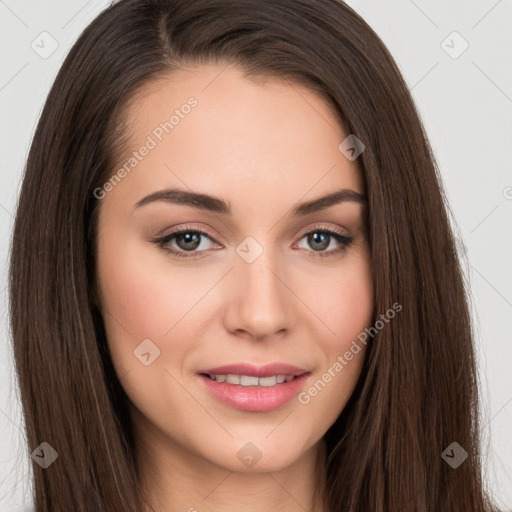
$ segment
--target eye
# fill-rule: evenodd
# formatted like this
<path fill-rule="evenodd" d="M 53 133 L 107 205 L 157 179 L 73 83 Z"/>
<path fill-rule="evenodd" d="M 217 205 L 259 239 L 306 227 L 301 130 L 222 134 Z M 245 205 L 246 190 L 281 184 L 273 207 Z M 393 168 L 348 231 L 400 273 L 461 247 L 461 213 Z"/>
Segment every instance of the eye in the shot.
<path fill-rule="evenodd" d="M 353 237 L 331 229 L 321 226 L 306 233 L 302 236 L 301 240 L 306 239 L 306 242 L 313 251 L 309 251 L 308 257 L 325 257 L 341 253 L 346 250 L 353 241 Z M 327 251 L 325 250 L 331 247 L 331 250 Z M 299 247 L 304 248 L 303 246 L 300 246 L 300 240 L 299 242 Z"/>
<path fill-rule="evenodd" d="M 209 234 L 197 229 L 192 229 L 184 227 L 186 228 L 180 228 L 165 236 L 153 240 L 159 247 L 178 257 L 197 259 L 204 256 L 198 256 L 197 253 L 206 252 L 209 247 L 205 247 L 204 238 L 213 241 Z"/>

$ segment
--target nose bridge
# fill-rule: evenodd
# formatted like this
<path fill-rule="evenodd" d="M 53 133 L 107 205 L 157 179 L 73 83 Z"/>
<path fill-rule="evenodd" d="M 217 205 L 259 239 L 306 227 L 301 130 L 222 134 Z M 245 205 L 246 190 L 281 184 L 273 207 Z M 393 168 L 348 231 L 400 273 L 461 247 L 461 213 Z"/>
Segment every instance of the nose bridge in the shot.
<path fill-rule="evenodd" d="M 281 273 L 278 254 L 273 248 L 266 246 L 252 237 L 247 237 L 236 249 L 237 254 L 233 276 L 234 293 L 230 321 L 230 329 L 248 331 L 255 337 L 261 338 L 267 335 L 271 335 L 289 326 L 289 292 L 283 283 L 279 274 Z"/>

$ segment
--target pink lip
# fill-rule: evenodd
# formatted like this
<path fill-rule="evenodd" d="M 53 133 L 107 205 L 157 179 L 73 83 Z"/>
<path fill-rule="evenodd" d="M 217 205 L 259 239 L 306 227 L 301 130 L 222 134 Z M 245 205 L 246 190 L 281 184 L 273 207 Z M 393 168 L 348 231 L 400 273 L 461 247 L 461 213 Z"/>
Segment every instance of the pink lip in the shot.
<path fill-rule="evenodd" d="M 213 396 L 227 405 L 236 409 L 251 412 L 269 412 L 282 406 L 294 398 L 301 390 L 310 373 L 302 369 L 290 365 L 278 364 L 269 365 L 257 368 L 251 365 L 239 364 L 219 367 L 200 371 L 198 376 L 201 382 Z M 234 385 L 215 381 L 203 374 L 225 375 L 229 374 L 262 377 L 276 375 L 295 375 L 294 379 L 271 387 Z"/>
<path fill-rule="evenodd" d="M 264 377 L 276 375 L 289 375 L 298 376 L 307 372 L 306 370 L 290 365 L 282 363 L 269 364 L 258 367 L 244 363 L 228 365 L 226 365 L 214 368 L 199 370 L 198 373 L 220 375 L 225 375 L 229 374 L 238 375 L 243 375 L 259 377 Z"/>

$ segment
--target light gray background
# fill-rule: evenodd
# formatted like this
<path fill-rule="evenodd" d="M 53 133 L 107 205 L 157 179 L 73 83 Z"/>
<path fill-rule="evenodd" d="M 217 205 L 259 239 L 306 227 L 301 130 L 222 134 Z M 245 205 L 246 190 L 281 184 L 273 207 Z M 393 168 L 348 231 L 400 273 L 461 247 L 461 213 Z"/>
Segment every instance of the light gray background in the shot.
<path fill-rule="evenodd" d="M 460 245 L 467 248 L 466 272 L 472 287 L 474 319 L 476 328 L 483 399 L 482 407 L 486 474 L 491 488 L 503 510 L 512 510 L 512 444 L 509 439 L 512 432 L 512 337 L 509 330 L 512 310 L 512 102 L 512 0 L 443 0 L 352 0 L 347 3 L 360 13 L 381 37 L 397 61 L 412 92 L 431 140 L 459 231 Z M 15 207 L 24 162 L 31 138 L 46 95 L 66 53 L 84 28 L 109 2 L 102 0 L 77 1 L 51 0 L 0 0 L 0 104 L 1 110 L 0 165 L 0 330 L 0 510 L 22 511 L 30 503 L 29 456 L 34 447 L 26 447 L 21 430 L 22 418 L 16 391 L 8 330 L 6 281 L 8 251 Z M 44 59 L 30 47 L 33 41 L 46 51 L 51 50 L 51 39 L 41 33 L 47 31 L 58 44 L 56 52 Z"/>

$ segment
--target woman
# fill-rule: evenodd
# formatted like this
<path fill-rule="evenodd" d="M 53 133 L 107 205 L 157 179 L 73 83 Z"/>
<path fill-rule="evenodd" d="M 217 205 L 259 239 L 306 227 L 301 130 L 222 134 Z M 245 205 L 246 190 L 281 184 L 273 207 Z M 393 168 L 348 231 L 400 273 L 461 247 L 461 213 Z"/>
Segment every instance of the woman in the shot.
<path fill-rule="evenodd" d="M 426 511 L 492 511 L 483 489 L 479 452 L 476 375 L 470 319 L 446 204 L 431 151 L 406 85 L 383 43 L 360 17 L 339 0 L 120 0 L 98 15 L 74 45 L 51 90 L 32 143 L 17 211 L 11 262 L 11 316 L 16 363 L 34 469 L 36 511 L 152 511 L 197 510 Z"/>

